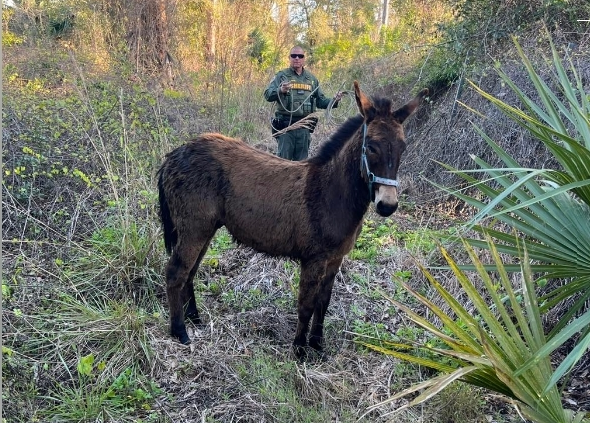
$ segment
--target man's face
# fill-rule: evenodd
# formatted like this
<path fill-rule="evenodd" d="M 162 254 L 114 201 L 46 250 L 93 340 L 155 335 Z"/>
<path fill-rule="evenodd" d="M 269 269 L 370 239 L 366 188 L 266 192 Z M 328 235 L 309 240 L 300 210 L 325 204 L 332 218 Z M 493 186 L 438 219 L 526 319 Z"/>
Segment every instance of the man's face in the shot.
<path fill-rule="evenodd" d="M 295 48 L 291 50 L 289 58 L 291 67 L 296 70 L 300 70 L 303 68 L 305 61 L 305 57 L 303 49 L 299 48 Z"/>

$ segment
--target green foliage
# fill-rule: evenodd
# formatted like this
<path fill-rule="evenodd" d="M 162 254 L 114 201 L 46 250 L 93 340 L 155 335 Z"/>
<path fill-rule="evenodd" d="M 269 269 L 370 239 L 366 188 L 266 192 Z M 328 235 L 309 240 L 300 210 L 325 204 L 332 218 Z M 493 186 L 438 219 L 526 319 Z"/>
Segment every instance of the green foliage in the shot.
<path fill-rule="evenodd" d="M 8 29 L 10 20 L 12 19 L 15 12 L 13 8 L 7 8 L 3 6 L 2 9 L 2 46 L 7 47 L 16 46 L 23 43 L 25 40 L 25 38 L 16 34 Z"/>
<path fill-rule="evenodd" d="M 394 339 L 383 323 L 375 323 L 369 322 L 359 319 L 354 319 L 352 328 L 355 335 L 355 341 L 364 340 L 364 342 L 374 345 L 383 345 L 383 341 L 390 341 Z M 360 341 L 359 344 L 364 345 Z"/>
<path fill-rule="evenodd" d="M 483 394 L 483 390 L 459 381 L 452 383 L 435 397 L 431 399 L 431 404 L 435 412 L 430 421 L 432 423 L 481 422 L 486 421 L 480 417 L 484 415 L 487 421 L 491 417 L 489 411 L 485 411 L 485 406 L 488 402 Z M 503 421 L 503 419 L 494 416 L 494 421 Z"/>
<path fill-rule="evenodd" d="M 377 257 L 379 251 L 385 246 L 391 245 L 394 241 L 393 237 L 397 227 L 390 218 L 385 220 L 386 221 L 380 222 L 367 219 L 363 222 L 363 227 L 361 233 L 357 239 L 355 244 L 355 248 L 349 253 L 349 257 L 354 260 L 358 259 L 371 261 Z"/>
<path fill-rule="evenodd" d="M 457 41 L 453 41 L 448 44 L 444 44 L 432 47 L 430 53 L 426 58 L 424 64 L 424 85 L 429 87 L 434 90 L 441 89 L 447 89 L 460 79 L 464 72 L 469 71 L 472 62 L 468 60 L 467 53 L 462 51 L 463 47 Z"/>
<path fill-rule="evenodd" d="M 268 35 L 264 33 L 262 29 L 257 27 L 252 30 L 248 35 L 249 43 L 249 54 L 252 61 L 259 70 L 266 70 L 273 64 L 272 62 L 274 57 L 272 47 L 268 39 Z"/>
<path fill-rule="evenodd" d="M 29 357 L 19 352 L 18 348 L 2 345 L 2 400 L 3 416 L 10 416 L 16 421 L 31 421 L 28 416 L 33 413 L 35 408 L 34 399 L 38 397 L 39 391 L 36 375 L 41 369 L 38 363 L 32 363 Z M 3 340 L 3 344 L 7 343 Z"/>
<path fill-rule="evenodd" d="M 82 245 L 76 258 L 61 268 L 64 278 L 86 295 L 102 293 L 113 299 L 121 299 L 133 294 L 139 304 L 151 309 L 158 306 L 153 304 L 153 298 L 163 291 L 163 283 L 162 279 L 163 267 L 161 254 L 153 247 L 161 244 L 161 236 L 154 223 L 133 221 L 129 222 L 113 219 L 112 223 L 94 231 L 89 239 Z"/>
<path fill-rule="evenodd" d="M 408 67 L 401 67 L 399 55 L 414 52 L 418 45 L 428 45 L 436 39 L 435 22 L 448 19 L 443 2 L 430 2 L 428 7 L 413 2 L 401 1 L 390 1 L 389 21 L 388 25 L 380 25 L 380 19 L 375 19 L 375 15 L 381 12 L 381 2 L 366 2 L 361 4 L 353 2 L 343 2 L 337 7 L 331 6 L 321 7 L 321 1 L 313 12 L 311 23 L 305 37 L 312 53 L 310 64 L 321 68 L 322 75 L 339 83 L 365 79 L 369 74 L 372 84 L 376 80 L 384 85 L 396 82 L 398 78 L 414 81 L 416 76 L 413 66 L 419 56 L 414 54 L 411 59 L 401 59 Z M 388 68 L 383 72 L 376 72 L 375 67 Z M 333 7 L 336 19 L 328 10 Z M 317 14 L 326 16 L 322 19 L 316 18 Z M 383 63 L 391 60 L 391 65 Z"/>
<path fill-rule="evenodd" d="M 545 313 L 557 307 L 566 298 L 575 298 L 574 303 L 548 335 L 553 345 L 538 352 L 539 356 L 546 356 L 553 350 L 581 332 L 578 343 L 555 373 L 553 383 L 562 377 L 579 359 L 590 343 L 590 331 L 586 325 L 590 318 L 590 311 L 584 306 L 590 295 L 590 227 L 587 223 L 590 217 L 590 101 L 579 74 L 570 60 L 565 67 L 553 45 L 554 80 L 560 95 L 555 94 L 534 68 L 517 43 L 517 49 L 540 99 L 539 103 L 527 96 L 499 69 L 499 74 L 505 82 L 518 96 L 524 106 L 524 110 L 509 105 L 476 87 L 478 92 L 547 147 L 561 165 L 561 169 L 525 169 L 480 130 L 476 128 L 505 164 L 505 168 L 494 168 L 479 158 L 474 158 L 480 169 L 456 172 L 490 201 L 481 201 L 479 197 L 452 192 L 480 211 L 471 222 L 476 230 L 494 238 L 499 251 L 514 257 L 520 257 L 520 243 L 525 245 L 532 259 L 539 263 L 531 266 L 534 271 L 543 273 L 543 278 L 572 278 L 569 282 L 549 290 L 542 298 L 541 309 Z M 517 242 L 513 235 L 480 224 L 489 215 L 510 226 L 523 235 Z M 490 179 L 479 181 L 471 176 L 472 172 L 487 174 Z M 488 248 L 485 242 L 472 238 L 471 245 Z M 518 270 L 518 266 L 506 266 L 511 270 Z"/>
<path fill-rule="evenodd" d="M 80 379 L 75 387 L 66 386 L 57 388 L 54 392 L 47 396 L 46 400 L 54 402 L 54 406 L 40 413 L 41 416 L 65 421 L 87 421 L 99 419 L 106 414 L 117 417 L 117 421 L 137 421 L 138 418 L 147 417 L 152 409 L 155 396 L 160 395 L 161 391 L 156 384 L 133 372 L 131 368 L 127 368 L 116 377 L 110 385 L 96 384 L 94 372 L 101 371 L 93 366 L 94 357 L 90 355 L 81 358 L 78 367 L 84 369 L 80 374 Z M 135 414 L 132 420 L 126 417 L 131 413 Z"/>
<path fill-rule="evenodd" d="M 231 290 L 221 292 L 221 298 L 227 305 L 242 312 L 244 312 L 258 309 L 264 303 L 268 301 L 268 296 L 259 288 L 252 288 L 245 291 L 237 292 Z"/>
<path fill-rule="evenodd" d="M 186 97 L 186 94 L 180 91 L 168 88 L 165 88 L 163 92 L 164 96 L 168 98 L 175 99 L 182 99 Z"/>
<path fill-rule="evenodd" d="M 542 23 L 550 27 L 556 26 L 582 32 L 585 30 L 577 20 L 581 16 L 589 16 L 590 7 L 585 0 L 566 1 L 552 0 L 519 0 L 515 1 L 501 0 L 445 0 L 453 10 L 454 18 L 439 21 L 438 28 L 443 40 L 433 47 L 424 64 L 424 77 L 426 85 L 435 88 L 447 88 L 464 74 L 469 75 L 485 56 L 501 45 L 509 41 L 510 36 L 524 33 L 532 28 L 537 28 Z"/>
<path fill-rule="evenodd" d="M 215 235 L 210 244 L 206 254 L 202 261 L 203 265 L 215 268 L 219 266 L 219 260 L 221 256 L 224 252 L 232 249 L 236 246 L 231 236 L 225 227 L 218 229 Z"/>
<path fill-rule="evenodd" d="M 85 376 L 90 376 L 92 372 L 94 361 L 94 357 L 93 353 L 88 355 L 81 358 L 80 359 L 77 366 L 78 373 Z"/>
<path fill-rule="evenodd" d="M 10 323 L 37 335 L 21 339 L 5 339 L 3 349 L 3 395 L 10 405 L 8 415 L 20 421 L 95 421 L 106 412 L 118 421 L 137 421 L 137 417 L 149 415 L 156 396 L 162 392 L 147 376 L 152 369 L 154 357 L 147 333 L 148 325 L 153 325 L 154 316 L 134 306 L 125 303 L 110 301 L 99 295 L 91 295 L 79 300 L 60 291 L 59 298 L 46 299 L 35 312 Z M 51 374 L 53 378 L 49 384 L 39 382 Z"/>
<path fill-rule="evenodd" d="M 518 288 L 514 287 L 490 238 L 487 241 L 495 263 L 497 273 L 489 274 L 470 245 L 465 241 L 464 246 L 484 287 L 485 296 L 493 303 L 491 307 L 472 281 L 442 247 L 441 251 L 457 279 L 468 296 L 480 319 L 474 317 L 473 312 L 460 303 L 423 267 L 422 271 L 450 311 L 445 310 L 407 285 L 405 289 L 431 311 L 426 318 L 394 299 L 388 298 L 419 326 L 440 340 L 434 345 L 422 342 L 384 343 L 384 346 L 367 346 L 386 354 L 437 370 L 441 374 L 395 395 L 376 407 L 418 391 L 424 391 L 397 411 L 422 403 L 440 392 L 453 382 L 459 380 L 494 391 L 513 399 L 524 416 L 538 423 L 575 422 L 588 421 L 583 413 L 575 413 L 562 407 L 560 394 L 552 375 L 551 359 L 547 356 L 534 358 L 548 343 L 543 331 L 542 320 L 531 274 L 528 255 L 524 250 L 521 282 Z M 523 293 L 523 306 L 516 298 L 517 289 Z M 441 331 L 434 321 L 439 318 L 446 330 Z M 503 299 L 499 292 L 499 286 L 507 296 L 508 300 Z M 437 357 L 446 357 L 446 362 Z M 458 319 L 465 323 L 457 324 Z"/>
<path fill-rule="evenodd" d="M 252 386 L 263 399 L 268 403 L 274 404 L 271 411 L 273 420 L 282 422 L 293 421 L 291 422 L 312 423 L 330 421 L 333 415 L 331 410 L 327 408 L 319 401 L 313 403 L 303 402 L 301 393 L 302 383 L 296 361 L 289 360 L 281 361 L 269 360 L 261 351 L 254 351 L 252 358 L 240 364 L 237 369 L 241 379 L 238 384 L 228 389 L 228 395 L 239 395 L 242 387 Z"/>
<path fill-rule="evenodd" d="M 435 250 L 437 242 L 452 237 L 455 233 L 456 229 L 452 227 L 446 230 L 434 230 L 426 228 L 419 228 L 415 230 L 404 231 L 390 219 L 385 219 L 381 221 L 377 221 L 366 219 L 363 223 L 363 228 L 355 244 L 355 248 L 349 253 L 349 258 L 372 262 L 381 254 L 383 250 L 404 248 L 415 254 L 427 254 Z"/>
<path fill-rule="evenodd" d="M 24 42 L 24 38 L 18 36 L 11 32 L 6 31 L 8 32 L 3 32 L 2 37 L 2 46 L 7 47 L 18 45 Z"/>
<path fill-rule="evenodd" d="M 441 250 L 455 276 L 470 299 L 476 313 L 460 303 L 424 268 L 422 270 L 451 313 L 405 284 L 406 289 L 443 323 L 442 329 L 430 318 L 424 318 L 407 306 L 394 299 L 389 300 L 401 309 L 418 325 L 446 344 L 446 348 L 411 343 L 386 345 L 375 350 L 438 370 L 442 374 L 391 397 L 387 402 L 420 390 L 425 390 L 406 406 L 418 404 L 440 392 L 453 381 L 460 380 L 500 393 L 515 400 L 524 417 L 539 423 L 588 421 L 586 414 L 564 409 L 557 383 L 577 362 L 589 345 L 590 311 L 583 311 L 588 297 L 589 273 L 583 263 L 589 263 L 590 232 L 587 223 L 590 218 L 589 200 L 590 160 L 589 103 L 575 67 L 569 62 L 571 81 L 556 51 L 552 45 L 556 80 L 563 97 L 558 97 L 541 78 L 517 44 L 517 49 L 541 100 L 541 106 L 527 96 L 500 70 L 500 76 L 516 93 L 524 105 L 524 111 L 506 104 L 480 89 L 476 90 L 548 147 L 562 166 L 563 170 L 546 170 L 524 169 L 479 129 L 480 133 L 504 162 L 507 168 L 493 168 L 479 158 L 474 158 L 482 170 L 456 172 L 484 195 L 470 196 L 454 192 L 457 196 L 481 211 L 470 225 L 484 235 L 485 240 L 463 239 L 472 266 L 458 265 L 442 247 Z M 579 298 L 548 336 L 544 331 L 542 313 L 554 307 L 563 299 L 575 295 Z M 533 271 L 544 272 L 539 285 L 545 284 L 547 276 L 572 278 L 569 283 L 556 288 L 540 299 L 535 292 L 536 284 L 532 276 Z M 549 354 L 577 334 L 581 334 L 577 344 L 554 372 Z M 514 228 L 519 234 L 508 234 L 480 224 L 485 216 L 492 216 Z M 474 247 L 488 249 L 494 262 L 485 266 L 477 256 Z M 448 363 L 422 356 L 419 351 L 425 350 L 453 360 Z M 518 259 L 519 265 L 504 265 L 500 252 Z M 520 271 L 520 283 L 514 286 L 508 271 Z M 490 179 L 479 181 L 471 176 L 471 172 L 486 173 Z M 481 284 L 474 283 L 463 269 L 475 271 Z"/>

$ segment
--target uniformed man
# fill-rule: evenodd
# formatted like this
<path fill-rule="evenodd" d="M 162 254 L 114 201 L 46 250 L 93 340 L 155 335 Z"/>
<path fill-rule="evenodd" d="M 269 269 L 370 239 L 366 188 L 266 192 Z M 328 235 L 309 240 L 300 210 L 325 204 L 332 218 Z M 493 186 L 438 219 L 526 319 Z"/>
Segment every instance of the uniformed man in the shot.
<path fill-rule="evenodd" d="M 278 72 L 264 92 L 265 99 L 270 102 L 276 102 L 276 110 L 275 117 L 272 122 L 272 129 L 273 133 L 289 126 L 316 111 L 316 108 L 326 109 L 332 101 L 325 96 L 320 87 L 318 79 L 310 72 L 304 68 L 305 60 L 305 54 L 303 48 L 295 45 L 291 50 L 289 55 L 290 67 Z M 305 127 L 300 127 L 276 136 L 278 143 L 278 156 L 287 159 L 297 161 L 307 158 L 313 130 Z M 343 94 L 339 92 L 334 97 L 334 107 L 336 107 Z"/>

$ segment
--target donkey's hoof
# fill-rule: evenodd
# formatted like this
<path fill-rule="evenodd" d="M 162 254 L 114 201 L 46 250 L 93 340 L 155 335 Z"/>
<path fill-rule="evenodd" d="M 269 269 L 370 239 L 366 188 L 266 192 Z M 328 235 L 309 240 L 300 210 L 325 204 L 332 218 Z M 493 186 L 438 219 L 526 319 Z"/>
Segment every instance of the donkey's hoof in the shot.
<path fill-rule="evenodd" d="M 191 340 L 189 336 L 185 334 L 186 335 L 181 336 L 177 336 L 178 339 L 180 343 L 184 345 L 188 345 L 191 344 Z"/>
<path fill-rule="evenodd" d="M 200 317 L 198 313 L 189 313 L 184 316 L 188 319 L 194 324 L 198 325 L 202 324 L 201 318 Z"/>
<path fill-rule="evenodd" d="M 177 338 L 181 344 L 185 345 L 189 345 L 191 342 L 191 340 L 186 331 L 177 331 L 171 330 L 171 335 L 173 338 Z"/>
<path fill-rule="evenodd" d="M 297 345 L 293 344 L 293 352 L 296 358 L 301 362 L 306 361 L 307 355 L 307 350 L 306 346 Z"/>

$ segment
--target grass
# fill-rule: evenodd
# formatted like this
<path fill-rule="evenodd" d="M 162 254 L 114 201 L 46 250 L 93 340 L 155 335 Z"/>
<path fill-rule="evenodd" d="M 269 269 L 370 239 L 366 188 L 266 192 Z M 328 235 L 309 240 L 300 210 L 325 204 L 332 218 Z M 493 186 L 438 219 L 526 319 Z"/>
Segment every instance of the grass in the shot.
<path fill-rule="evenodd" d="M 423 256 L 427 255 L 436 249 L 437 243 L 449 238 L 455 234 L 456 229 L 452 227 L 447 229 L 433 229 L 426 227 L 417 227 L 409 229 L 403 229 L 390 218 L 381 220 L 374 220 L 368 219 L 364 221 L 362 231 L 356 242 L 355 247 L 349 255 L 350 259 L 358 259 L 375 263 L 377 257 L 388 254 L 394 255 L 402 249 L 404 249 L 418 256 Z"/>
<path fill-rule="evenodd" d="M 267 353 L 263 351 L 254 351 L 253 355 L 247 363 L 241 363 L 237 370 L 240 377 L 240 385 L 245 386 L 252 386 L 264 403 L 269 404 L 266 412 L 272 421 L 293 421 L 309 423 L 331 420 L 331 410 L 327 409 L 321 401 L 310 402 L 305 396 L 301 395 L 302 390 L 309 389 L 306 385 L 310 383 L 303 374 L 299 373 L 296 363 L 290 360 L 282 361 L 269 361 Z"/>
<path fill-rule="evenodd" d="M 148 376 L 154 361 L 154 352 L 150 345 L 148 329 L 154 325 L 156 317 L 132 305 L 108 300 L 103 297 L 77 299 L 62 292 L 59 299 L 45 301 L 45 307 L 30 314 L 13 312 L 9 319 L 8 330 L 21 334 L 21 339 L 4 340 L 3 374 L 6 379 L 17 381 L 4 387 L 9 389 L 3 394 L 9 405 L 7 414 L 17 421 L 30 421 L 52 419 L 71 421 L 93 420 L 105 413 L 117 419 L 123 419 L 126 414 L 148 410 L 158 389 Z M 10 407 L 20 401 L 36 405 L 20 418 L 21 410 Z M 21 374 L 24 368 L 32 368 L 34 372 Z M 31 382 L 37 388 L 32 389 Z"/>

